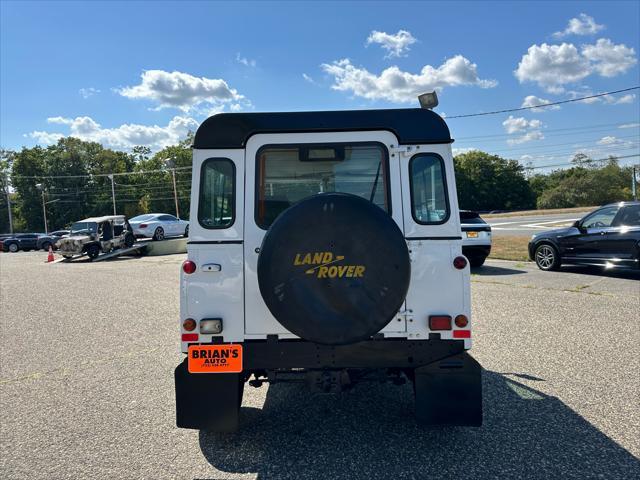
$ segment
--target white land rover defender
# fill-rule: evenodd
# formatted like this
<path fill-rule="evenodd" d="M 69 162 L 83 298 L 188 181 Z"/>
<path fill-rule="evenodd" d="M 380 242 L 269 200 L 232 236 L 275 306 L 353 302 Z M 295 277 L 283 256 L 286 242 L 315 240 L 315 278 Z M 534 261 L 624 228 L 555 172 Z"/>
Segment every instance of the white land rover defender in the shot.
<path fill-rule="evenodd" d="M 252 385 L 304 379 L 313 390 L 336 393 L 364 380 L 383 377 L 397 383 L 412 381 L 415 393 L 415 414 L 419 424 L 480 426 L 482 422 L 481 366 L 471 357 L 470 274 L 467 260 L 462 254 L 461 229 L 449 130 L 442 118 L 427 108 L 356 111 L 218 114 L 204 121 L 195 135 L 188 258 L 182 266 L 180 296 L 182 351 L 188 355 L 175 371 L 177 422 L 178 427 L 224 431 L 236 430 L 245 381 Z"/>

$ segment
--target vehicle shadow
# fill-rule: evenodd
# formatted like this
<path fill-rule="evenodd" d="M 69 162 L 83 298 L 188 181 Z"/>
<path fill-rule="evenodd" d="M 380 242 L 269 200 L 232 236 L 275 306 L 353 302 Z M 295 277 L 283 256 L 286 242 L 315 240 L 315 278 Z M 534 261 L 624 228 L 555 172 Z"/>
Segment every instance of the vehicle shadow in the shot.
<path fill-rule="evenodd" d="M 471 274 L 483 276 L 500 276 L 509 275 L 524 274 L 528 271 L 524 270 L 502 267 L 491 265 L 484 265 L 481 267 L 471 268 Z"/>
<path fill-rule="evenodd" d="M 555 397 L 546 395 L 513 380 L 513 376 L 484 371 L 484 425 L 480 428 L 461 428 L 419 429 L 413 420 L 413 395 L 411 386 L 396 387 L 392 385 L 365 384 L 339 396 L 312 395 L 300 384 L 277 384 L 269 388 L 263 409 L 242 408 L 240 432 L 232 434 L 217 434 L 201 430 L 199 438 L 201 451 L 210 464 L 218 470 L 240 474 L 257 473 L 257 478 L 394 478 L 541 478 L 640 478 L 640 461 Z M 211 478 L 220 477 L 213 471 Z"/>
<path fill-rule="evenodd" d="M 616 269 L 606 269 L 601 267 L 582 265 L 570 265 L 564 264 L 561 268 L 560 272 L 573 273 L 605 277 L 625 279 L 631 279 L 640 280 L 640 270 Z"/>

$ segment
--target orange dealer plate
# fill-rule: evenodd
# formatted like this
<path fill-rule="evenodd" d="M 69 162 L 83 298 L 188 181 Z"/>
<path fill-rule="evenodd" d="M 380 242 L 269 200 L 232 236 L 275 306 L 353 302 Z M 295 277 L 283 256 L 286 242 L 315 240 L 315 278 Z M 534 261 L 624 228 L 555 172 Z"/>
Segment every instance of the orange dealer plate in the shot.
<path fill-rule="evenodd" d="M 243 365 L 242 356 L 242 345 L 234 344 L 226 345 L 193 345 L 188 348 L 188 369 L 189 373 L 238 373 L 242 372 Z"/>

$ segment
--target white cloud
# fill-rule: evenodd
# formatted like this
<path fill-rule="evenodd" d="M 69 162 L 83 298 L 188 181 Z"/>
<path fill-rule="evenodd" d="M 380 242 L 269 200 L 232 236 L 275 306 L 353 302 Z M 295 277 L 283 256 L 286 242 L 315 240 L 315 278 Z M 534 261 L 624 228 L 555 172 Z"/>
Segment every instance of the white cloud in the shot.
<path fill-rule="evenodd" d="M 590 66 L 588 60 L 581 56 L 574 44 L 549 45 L 545 43 L 541 45 L 531 45 L 519 63 L 515 73 L 516 78 L 522 83 L 529 81 L 536 82 L 542 87 L 547 89 L 552 88 L 556 94 L 563 84 L 578 82 L 590 74 Z"/>
<path fill-rule="evenodd" d="M 583 46 L 582 53 L 585 58 L 592 62 L 594 70 L 603 77 L 612 77 L 625 72 L 637 63 L 634 49 L 623 44 L 615 45 L 611 40 L 602 38 L 597 40 L 596 44 Z"/>
<path fill-rule="evenodd" d="M 594 44 L 584 45 L 579 52 L 577 47 L 570 43 L 563 43 L 559 45 L 549 45 L 545 43 L 541 45 L 532 45 L 522 57 L 514 73 L 520 82 L 534 82 L 551 93 L 562 93 L 566 84 L 576 83 L 593 74 L 609 77 L 624 73 L 632 67 L 637 61 L 634 50 L 622 44 L 616 45 L 608 39 L 600 39 Z"/>
<path fill-rule="evenodd" d="M 437 68 L 426 64 L 418 74 L 402 71 L 396 66 L 389 67 L 377 75 L 365 69 L 354 66 L 348 58 L 321 65 L 323 70 L 334 77 L 333 89 L 340 91 L 350 91 L 356 96 L 374 100 L 384 99 L 393 102 L 415 102 L 417 95 L 432 90 L 441 90 L 445 87 L 468 85 L 474 85 L 483 88 L 491 88 L 497 85 L 497 81 L 480 79 L 477 73 L 477 65 L 460 55 L 447 60 Z"/>
<path fill-rule="evenodd" d="M 92 87 L 88 87 L 90 88 L 82 88 L 79 90 L 79 94 L 85 99 L 86 99 L 98 93 L 100 93 L 100 90 Z"/>
<path fill-rule="evenodd" d="M 530 141 L 543 139 L 544 137 L 540 129 L 545 125 L 538 119 L 528 120 L 523 117 L 513 117 L 511 114 L 502 124 L 508 134 L 522 134 L 519 136 L 510 138 L 506 141 L 510 145 L 525 143 Z"/>
<path fill-rule="evenodd" d="M 180 109 L 186 112 L 202 104 L 215 105 L 236 102 L 245 98 L 234 89 L 230 88 L 223 79 L 212 79 L 204 77 L 196 77 L 186 73 L 176 71 L 170 72 L 159 70 L 147 70 L 141 76 L 141 84 L 115 90 L 121 95 L 131 99 L 142 99 L 154 101 L 158 104 L 158 109 L 171 107 Z"/>
<path fill-rule="evenodd" d="M 523 108 L 534 107 L 529 111 L 534 112 L 542 112 L 552 110 L 556 110 L 560 109 L 560 105 L 554 105 L 549 107 L 545 107 L 535 108 L 534 106 L 541 105 L 547 105 L 553 102 L 549 100 L 538 97 L 534 95 L 530 95 L 525 98 L 521 106 Z"/>
<path fill-rule="evenodd" d="M 600 25 L 595 22 L 594 18 L 583 13 L 579 13 L 579 18 L 571 18 L 565 30 L 553 33 L 554 38 L 561 38 L 570 35 L 592 35 L 604 29 L 605 25 Z"/>
<path fill-rule="evenodd" d="M 537 130 L 533 130 L 521 136 L 506 140 L 509 145 L 513 145 L 520 144 L 535 140 L 541 140 L 545 138 L 541 131 Z"/>
<path fill-rule="evenodd" d="M 38 143 L 47 144 L 55 143 L 59 138 L 66 136 L 73 136 L 83 140 L 99 142 L 105 146 L 117 149 L 129 149 L 137 145 L 146 145 L 153 150 L 157 150 L 169 145 L 174 145 L 185 137 L 190 130 L 194 131 L 198 126 L 198 122 L 192 118 L 176 116 L 165 126 L 132 124 L 126 124 L 113 128 L 104 128 L 90 117 L 84 116 L 75 118 L 51 117 L 46 121 L 56 124 L 66 125 L 69 130 L 68 134 L 38 131 L 30 132 L 28 136 L 35 139 Z"/>
<path fill-rule="evenodd" d="M 541 121 L 536 119 L 528 120 L 523 117 L 513 117 L 511 114 L 502 124 L 508 134 L 518 133 L 530 129 L 540 129 L 543 125 Z"/>
<path fill-rule="evenodd" d="M 454 147 L 453 149 L 452 147 L 452 152 L 453 156 L 458 156 L 456 155 L 467 153 L 469 152 L 479 150 L 475 147 L 459 147 L 461 148 Z"/>
<path fill-rule="evenodd" d="M 635 100 L 636 96 L 635 94 L 627 94 L 620 97 L 609 103 L 616 104 L 627 104 L 631 103 Z M 604 98 L 615 97 L 613 97 L 609 95 Z"/>
<path fill-rule="evenodd" d="M 410 45 L 414 44 L 417 40 L 411 33 L 405 30 L 399 30 L 395 35 L 373 30 L 367 39 L 366 45 L 375 44 L 380 44 L 380 46 L 388 52 L 385 58 L 406 56 L 409 49 Z"/>
<path fill-rule="evenodd" d="M 640 123 L 629 123 L 627 124 L 623 124 L 618 127 L 619 128 L 621 129 L 634 128 L 640 127 Z"/>
<path fill-rule="evenodd" d="M 302 75 L 303 79 L 309 83 L 314 84 L 316 83 L 313 78 L 305 73 L 302 73 Z"/>
<path fill-rule="evenodd" d="M 606 136 L 602 138 L 596 143 L 599 145 L 610 145 L 615 144 L 621 142 L 614 136 Z"/>
<path fill-rule="evenodd" d="M 241 64 L 247 67 L 256 67 L 256 61 L 253 59 L 249 59 L 245 57 L 242 57 L 240 53 L 236 53 L 236 61 Z"/>
<path fill-rule="evenodd" d="M 35 139 L 38 144 L 49 145 L 57 143 L 57 141 L 65 136 L 64 134 L 60 133 L 41 131 L 34 131 L 23 136 L 30 137 Z"/>

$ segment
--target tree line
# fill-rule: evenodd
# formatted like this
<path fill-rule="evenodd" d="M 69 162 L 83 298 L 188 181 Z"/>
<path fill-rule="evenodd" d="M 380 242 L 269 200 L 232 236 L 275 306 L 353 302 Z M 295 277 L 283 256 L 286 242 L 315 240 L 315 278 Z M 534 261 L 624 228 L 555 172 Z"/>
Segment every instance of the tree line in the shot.
<path fill-rule="evenodd" d="M 3 194 L 0 203 L 0 232 L 9 232 L 9 226 L 6 191 L 10 191 L 14 231 L 44 231 L 42 203 L 46 202 L 48 230 L 65 228 L 73 221 L 91 216 L 109 215 L 113 212 L 111 179 L 106 174 L 113 174 L 117 213 L 131 217 L 142 213 L 159 212 L 175 213 L 173 174 L 180 218 L 189 218 L 192 154 L 190 146 L 193 139 L 191 133 L 185 140 L 154 153 L 144 146 L 134 147 L 131 152 L 116 151 L 95 143 L 67 137 L 48 147 L 23 148 L 18 151 L 0 150 L 0 173 Z M 475 150 L 457 155 L 454 159 L 460 208 L 481 211 L 592 206 L 631 199 L 632 167 L 620 165 L 615 157 L 596 162 L 583 154 L 576 154 L 571 167 L 546 173 L 535 173 L 517 161 Z"/>

